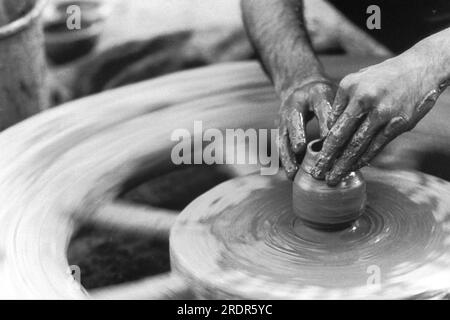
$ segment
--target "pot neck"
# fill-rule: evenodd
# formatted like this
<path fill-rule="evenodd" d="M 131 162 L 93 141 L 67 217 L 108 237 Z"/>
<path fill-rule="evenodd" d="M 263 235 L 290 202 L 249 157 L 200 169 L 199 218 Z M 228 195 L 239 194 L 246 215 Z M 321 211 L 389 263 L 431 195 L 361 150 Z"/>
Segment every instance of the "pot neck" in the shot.
<path fill-rule="evenodd" d="M 302 162 L 300 166 L 301 169 L 309 175 L 311 171 L 315 165 L 318 159 L 319 154 L 322 147 L 323 140 L 322 139 L 318 139 L 310 142 L 307 146 L 306 152 Z"/>

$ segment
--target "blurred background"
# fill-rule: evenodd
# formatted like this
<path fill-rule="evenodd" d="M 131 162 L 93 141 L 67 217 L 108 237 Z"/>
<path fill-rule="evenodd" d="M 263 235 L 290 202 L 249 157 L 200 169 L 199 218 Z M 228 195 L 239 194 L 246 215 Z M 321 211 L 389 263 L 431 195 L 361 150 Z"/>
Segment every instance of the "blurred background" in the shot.
<path fill-rule="evenodd" d="M 44 15 L 47 56 L 51 65 L 52 105 L 83 96 L 176 71 L 220 62 L 253 59 L 255 56 L 242 25 L 239 0 L 127 0 L 51 0 Z M 387 55 L 387 50 L 360 30 L 324 0 L 305 0 L 305 12 L 308 28 L 316 51 L 320 54 Z M 69 16 L 67 10 L 71 4 L 81 7 L 81 30 L 68 30 L 66 23 Z"/>
<path fill-rule="evenodd" d="M 56 107 L 68 101 L 178 71 L 222 62 L 255 59 L 255 54 L 242 26 L 239 0 L 0 0 L 0 52 L 4 77 L 0 85 L 7 94 L 0 95 L 10 100 L 0 102 L 12 113 L 10 119 L 1 126 L 0 130 L 42 110 Z M 88 290 L 141 279 L 170 270 L 168 241 L 86 224 L 75 235 L 68 250 L 69 263 L 80 267 L 82 284 Z M 216 166 L 180 166 L 173 170 L 144 181 L 137 187 L 123 194 L 122 198 L 135 203 L 168 209 L 175 215 L 196 197 L 221 182 L 230 178 L 230 173 Z M 319 54 L 374 56 L 384 56 L 390 54 L 385 48 L 369 37 L 324 0 L 305 0 L 305 14 L 313 45 Z M 14 21 L 18 19 L 31 28 L 25 29 Z M 29 8 L 46 4 L 42 11 Z"/>
<path fill-rule="evenodd" d="M 56 106 L 67 101 L 173 72 L 222 62 L 255 59 L 255 55 L 245 33 L 241 19 L 239 0 L 57 0 L 51 0 L 44 12 L 45 47 L 49 68 L 50 106 Z M 85 226 L 75 236 L 68 251 L 69 263 L 80 266 L 82 283 L 88 290 L 140 279 L 170 270 L 168 242 L 95 226 Z M 173 210 L 174 215 L 199 195 L 221 182 L 231 177 L 219 167 L 178 167 L 175 171 L 147 181 L 122 196 L 128 201 Z M 386 55 L 386 50 L 367 36 L 324 0 L 305 0 L 306 16 L 313 44 L 319 54 Z M 67 19 L 75 12 L 68 9 L 71 4 L 81 7 L 81 29 L 68 30 Z"/>

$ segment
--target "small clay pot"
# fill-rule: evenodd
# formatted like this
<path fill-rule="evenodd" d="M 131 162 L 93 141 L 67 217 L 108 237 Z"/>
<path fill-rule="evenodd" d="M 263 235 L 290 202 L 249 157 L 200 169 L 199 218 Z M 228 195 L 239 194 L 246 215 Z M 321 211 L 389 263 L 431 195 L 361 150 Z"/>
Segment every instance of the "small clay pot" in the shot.
<path fill-rule="evenodd" d="M 317 229 L 336 230 L 342 229 L 350 226 L 354 221 L 360 217 L 365 206 L 366 198 L 366 185 L 364 179 L 359 171 L 353 172 L 343 179 L 337 186 L 333 187 L 328 186 L 324 180 L 319 180 L 312 177 L 310 172 L 316 161 L 322 146 L 322 140 L 316 140 L 308 144 L 306 154 L 299 170 L 294 180 L 292 193 L 293 205 L 293 211 L 303 222 L 309 226 Z"/>

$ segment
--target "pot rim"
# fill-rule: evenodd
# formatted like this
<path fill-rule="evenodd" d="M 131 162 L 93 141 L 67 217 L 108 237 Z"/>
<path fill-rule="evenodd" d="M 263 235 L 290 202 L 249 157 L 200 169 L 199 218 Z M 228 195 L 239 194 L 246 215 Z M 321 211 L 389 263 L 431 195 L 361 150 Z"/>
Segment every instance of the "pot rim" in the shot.
<path fill-rule="evenodd" d="M 324 139 L 317 139 L 310 141 L 307 145 L 305 154 L 303 160 L 300 165 L 300 168 L 307 173 L 310 174 L 310 173 L 316 162 L 318 160 L 318 156 L 320 152 L 320 150 L 318 151 L 313 149 L 313 145 L 323 142 Z"/>
<path fill-rule="evenodd" d="M 0 28 L 0 39 L 6 38 L 18 33 L 30 26 L 32 22 L 33 22 L 40 16 L 48 2 L 48 0 L 36 0 L 31 10 L 21 17 L 1 27 Z"/>

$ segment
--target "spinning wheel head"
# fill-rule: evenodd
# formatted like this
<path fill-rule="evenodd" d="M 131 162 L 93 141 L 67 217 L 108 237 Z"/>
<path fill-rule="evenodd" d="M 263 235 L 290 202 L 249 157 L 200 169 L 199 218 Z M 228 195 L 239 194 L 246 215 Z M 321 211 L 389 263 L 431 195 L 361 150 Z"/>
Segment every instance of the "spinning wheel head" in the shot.
<path fill-rule="evenodd" d="M 291 183 L 279 177 L 250 176 L 225 182 L 197 199 L 181 213 L 171 233 L 171 248 L 172 266 L 189 279 L 198 295 L 208 298 L 290 299 L 317 298 L 405 298 L 432 292 L 447 293 L 450 280 L 450 202 L 444 195 L 450 191 L 450 184 L 429 176 L 403 172 L 385 172 L 371 169 L 364 172 L 367 182 L 367 204 L 364 214 L 348 229 L 333 232 L 322 231 L 308 227 L 292 212 L 291 195 Z"/>

